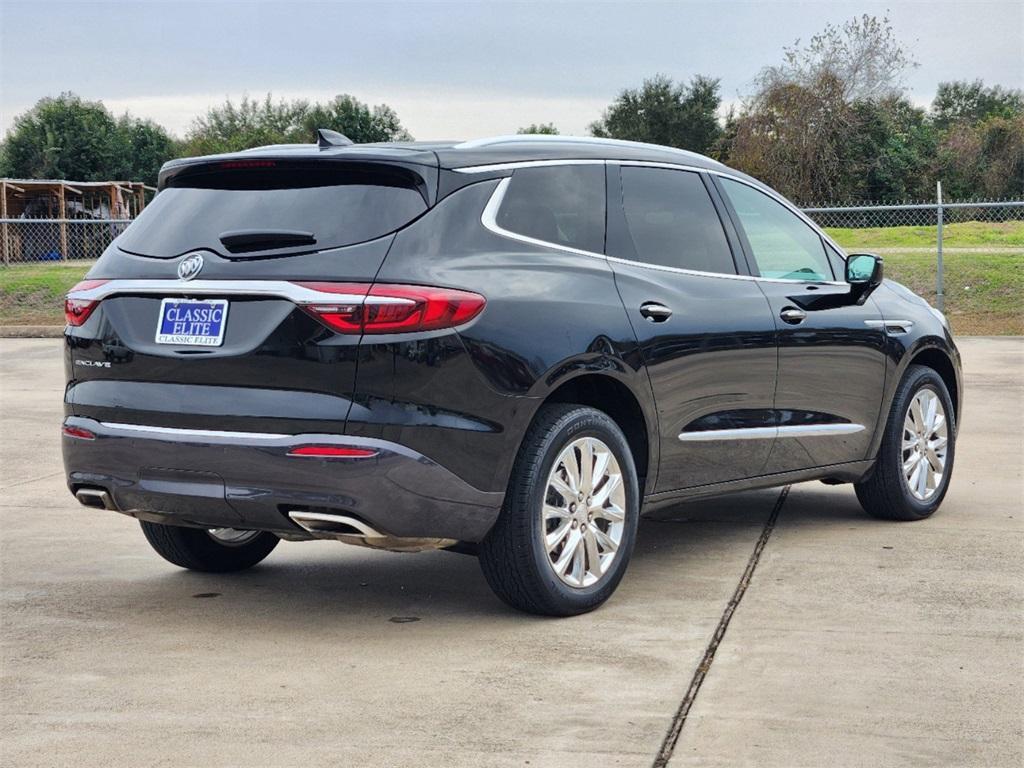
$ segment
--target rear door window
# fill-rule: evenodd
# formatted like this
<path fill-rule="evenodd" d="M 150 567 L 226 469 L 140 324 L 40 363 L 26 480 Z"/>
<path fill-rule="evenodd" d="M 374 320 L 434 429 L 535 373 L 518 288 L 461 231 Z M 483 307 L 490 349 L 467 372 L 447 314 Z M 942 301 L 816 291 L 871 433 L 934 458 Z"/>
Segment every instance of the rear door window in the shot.
<path fill-rule="evenodd" d="M 648 264 L 715 273 L 735 274 L 736 270 L 729 244 L 720 219 L 703 182 L 697 173 L 680 170 L 626 166 L 621 168 L 624 212 L 627 226 L 635 251 L 635 259 Z"/>
<path fill-rule="evenodd" d="M 285 255 L 356 244 L 391 233 L 421 215 L 427 208 L 419 175 L 403 168 L 381 164 L 285 163 L 262 161 L 231 161 L 199 167 L 175 175 L 119 238 L 118 247 L 131 253 L 169 259 L 195 249 L 208 249 L 229 257 Z"/>
<path fill-rule="evenodd" d="M 605 227 L 605 170 L 603 164 L 586 164 L 516 169 L 511 179 L 496 218 L 497 225 L 510 232 L 557 245 L 598 253 L 604 253 Z"/>

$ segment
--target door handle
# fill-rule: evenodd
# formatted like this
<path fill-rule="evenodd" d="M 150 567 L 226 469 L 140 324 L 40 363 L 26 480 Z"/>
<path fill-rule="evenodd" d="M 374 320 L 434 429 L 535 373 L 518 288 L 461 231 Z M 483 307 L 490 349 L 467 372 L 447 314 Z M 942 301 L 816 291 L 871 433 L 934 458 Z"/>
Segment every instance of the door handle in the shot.
<path fill-rule="evenodd" d="M 780 313 L 780 318 L 786 323 L 794 325 L 800 324 L 805 319 L 807 315 L 805 311 L 794 307 L 789 306 L 782 309 Z"/>
<path fill-rule="evenodd" d="M 640 306 L 640 314 L 651 322 L 663 322 L 670 318 L 672 314 L 672 310 L 668 307 L 662 304 L 655 302 L 646 302 Z"/>

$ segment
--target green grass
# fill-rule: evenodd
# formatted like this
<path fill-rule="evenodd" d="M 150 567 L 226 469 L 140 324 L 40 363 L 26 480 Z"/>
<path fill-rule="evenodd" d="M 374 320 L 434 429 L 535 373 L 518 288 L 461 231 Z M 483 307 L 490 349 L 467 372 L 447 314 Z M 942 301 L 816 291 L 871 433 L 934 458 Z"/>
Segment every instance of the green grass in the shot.
<path fill-rule="evenodd" d="M 935 248 L 937 243 L 936 227 L 901 226 L 881 228 L 825 228 L 826 232 L 840 245 L 849 250 L 879 248 Z M 943 247 L 957 248 L 964 247 L 1007 247 L 1024 249 L 1024 221 L 994 222 L 977 222 L 976 221 L 943 225 Z"/>
<path fill-rule="evenodd" d="M 944 277 L 946 314 L 955 333 L 971 335 L 1024 335 L 1024 248 L 1016 252 L 984 253 L 944 253 Z M 934 305 L 936 301 L 936 257 L 935 253 L 897 252 L 884 254 L 886 276 L 906 285 Z"/>
<path fill-rule="evenodd" d="M 81 280 L 93 263 L 61 264 L 51 263 L 14 265 L 0 268 L 0 325 L 63 325 L 63 300 L 66 293 L 74 284 Z"/>

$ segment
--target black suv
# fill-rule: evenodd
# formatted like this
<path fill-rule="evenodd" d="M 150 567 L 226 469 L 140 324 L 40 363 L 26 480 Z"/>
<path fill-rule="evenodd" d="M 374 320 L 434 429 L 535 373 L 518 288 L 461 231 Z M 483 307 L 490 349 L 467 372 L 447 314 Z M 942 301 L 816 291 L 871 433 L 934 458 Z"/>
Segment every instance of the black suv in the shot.
<path fill-rule="evenodd" d="M 865 510 L 880 517 L 910 521 L 932 515 L 948 489 L 962 398 L 960 358 L 943 316 L 901 285 L 883 279 L 881 258 L 845 253 L 805 216 L 770 188 L 707 157 L 665 147 L 598 139 L 507 137 L 459 143 L 353 145 L 341 135 L 321 130 L 318 144 L 281 146 L 170 162 L 161 171 L 157 196 L 67 297 L 64 457 L 69 487 L 82 503 L 137 517 L 151 545 L 172 564 L 203 571 L 233 571 L 257 564 L 282 540 L 330 539 L 392 550 L 448 549 L 477 554 L 489 585 L 510 605 L 536 613 L 566 615 L 591 610 L 609 597 L 627 569 L 640 513 L 698 496 L 811 480 L 853 484 Z"/>

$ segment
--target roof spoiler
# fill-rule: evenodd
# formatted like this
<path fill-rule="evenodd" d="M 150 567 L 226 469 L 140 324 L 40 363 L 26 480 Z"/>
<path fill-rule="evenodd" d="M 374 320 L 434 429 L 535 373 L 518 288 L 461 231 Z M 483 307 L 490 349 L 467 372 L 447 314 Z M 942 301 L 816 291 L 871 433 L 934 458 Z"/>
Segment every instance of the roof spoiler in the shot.
<path fill-rule="evenodd" d="M 317 130 L 318 146 L 321 150 L 326 149 L 344 146 L 350 146 L 354 144 L 352 140 L 340 133 L 329 129 L 321 128 Z"/>

